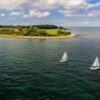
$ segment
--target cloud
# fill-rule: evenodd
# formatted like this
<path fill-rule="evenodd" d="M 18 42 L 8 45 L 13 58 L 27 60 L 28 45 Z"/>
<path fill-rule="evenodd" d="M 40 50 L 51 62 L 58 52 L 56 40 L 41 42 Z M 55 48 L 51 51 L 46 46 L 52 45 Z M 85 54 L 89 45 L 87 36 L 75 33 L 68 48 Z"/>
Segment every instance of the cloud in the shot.
<path fill-rule="evenodd" d="M 63 14 L 65 17 L 78 16 L 84 16 L 84 14 L 82 14 L 77 10 L 58 10 L 58 12 Z"/>
<path fill-rule="evenodd" d="M 10 15 L 15 16 L 19 16 L 23 14 L 24 13 L 20 12 L 12 11 L 10 14 Z"/>
<path fill-rule="evenodd" d="M 22 6 L 26 4 L 26 0 L 19 0 L 21 1 L 15 0 L 0 0 L 0 9 L 12 10 L 13 9 L 20 9 L 18 8 L 22 7 L 24 7 Z"/>
<path fill-rule="evenodd" d="M 26 18 L 30 16 L 27 14 L 25 14 L 21 17 Z"/>
<path fill-rule="evenodd" d="M 34 3 L 31 2 L 34 0 L 31 0 L 30 5 L 29 3 L 29 7 L 32 9 L 45 10 L 45 9 L 48 10 L 57 9 L 59 13 L 60 13 L 64 15 L 65 17 L 69 16 L 67 17 L 74 16 L 83 16 L 81 17 L 85 16 L 89 16 L 90 15 L 86 13 L 90 13 L 90 8 L 92 8 L 100 6 L 100 2 L 93 4 L 89 3 L 89 1 L 87 0 L 40 0 L 34 1 Z M 59 8 L 60 6 L 60 10 Z M 96 15 L 98 15 L 97 13 Z"/>
<path fill-rule="evenodd" d="M 66 9 L 70 9 L 82 6 L 85 6 L 87 4 L 86 0 L 41 0 L 33 1 L 35 0 L 30 0 L 29 7 L 33 8 L 42 9 L 46 9 L 50 10 L 56 8 L 60 7 L 58 6 L 65 8 Z"/>
<path fill-rule="evenodd" d="M 10 10 L 15 9 L 19 9 L 25 7 L 33 8 L 37 9 L 35 8 L 40 9 L 49 9 L 47 10 L 51 9 L 50 10 L 55 8 L 59 8 L 57 7 L 61 6 L 65 8 L 73 8 L 77 7 L 81 5 L 85 5 L 86 4 L 86 0 L 76 0 L 78 1 L 74 0 L 19 0 L 21 1 L 15 0 L 10 1 L 12 0 L 0 0 L 0 8 L 3 9 Z"/>
<path fill-rule="evenodd" d="M 47 11 L 41 12 L 37 10 L 31 10 L 30 9 L 29 14 L 27 14 L 23 15 L 24 18 L 29 17 L 40 17 L 38 18 L 49 16 L 50 14 L 51 13 Z"/>
<path fill-rule="evenodd" d="M 73 17 L 71 16 L 78 17 L 95 17 L 100 16 L 100 11 L 98 10 L 90 10 L 86 12 L 80 13 L 79 11 L 73 10 L 60 10 L 57 12 L 61 13 L 66 17 Z"/>
<path fill-rule="evenodd" d="M 0 16 L 3 16 L 1 17 L 5 16 L 5 13 L 1 13 Z"/>
<path fill-rule="evenodd" d="M 19 0 L 21 1 L 15 0 L 0 0 L 0 9 L 10 10 L 12 11 L 16 10 L 20 10 L 26 13 L 26 14 L 23 15 L 23 17 L 36 17 L 40 18 L 41 17 L 45 17 L 50 15 L 51 10 L 59 10 L 57 11 L 65 16 L 92 16 L 92 15 L 91 13 L 90 15 L 86 13 L 90 12 L 90 7 L 91 8 L 98 7 L 100 7 L 100 2 L 95 3 L 93 4 L 92 2 L 92 4 L 88 1 L 90 0 Z M 13 13 L 9 15 L 14 15 L 18 16 L 22 14 L 19 12 L 11 12 Z M 26 8 L 29 13 L 25 12 L 26 10 Z M 31 11 L 29 10 L 32 9 Z M 83 12 L 80 11 L 82 10 Z M 97 13 L 96 15 L 98 15 Z M 91 12 L 92 13 L 92 10 Z"/>
<path fill-rule="evenodd" d="M 100 7 L 100 2 L 98 2 L 94 4 L 88 4 L 87 9 L 96 7 Z"/>
<path fill-rule="evenodd" d="M 87 25 L 91 24 L 90 23 L 89 21 L 83 21 L 81 22 L 80 23 L 80 24 Z"/>
<path fill-rule="evenodd" d="M 71 9 L 76 8 L 74 9 L 81 8 L 81 6 L 83 6 L 87 5 L 87 4 L 86 0 L 59 0 L 59 5 L 65 8 L 66 9 Z"/>
<path fill-rule="evenodd" d="M 87 13 L 88 18 L 89 17 L 93 17 L 100 16 L 100 11 L 98 10 L 91 10 L 91 11 Z"/>

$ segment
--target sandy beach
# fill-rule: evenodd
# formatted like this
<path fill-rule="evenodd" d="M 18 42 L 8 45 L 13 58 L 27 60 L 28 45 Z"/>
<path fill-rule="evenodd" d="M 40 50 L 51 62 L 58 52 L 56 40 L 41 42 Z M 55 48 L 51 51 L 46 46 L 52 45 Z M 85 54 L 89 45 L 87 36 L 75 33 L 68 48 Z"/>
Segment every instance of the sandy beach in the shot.
<path fill-rule="evenodd" d="M 70 34 L 72 35 L 64 36 L 51 36 L 53 37 L 47 36 L 16 36 L 4 35 L 0 35 L 1 38 L 12 38 L 25 39 L 61 39 L 68 38 L 77 37 L 79 35 L 77 34 Z"/>

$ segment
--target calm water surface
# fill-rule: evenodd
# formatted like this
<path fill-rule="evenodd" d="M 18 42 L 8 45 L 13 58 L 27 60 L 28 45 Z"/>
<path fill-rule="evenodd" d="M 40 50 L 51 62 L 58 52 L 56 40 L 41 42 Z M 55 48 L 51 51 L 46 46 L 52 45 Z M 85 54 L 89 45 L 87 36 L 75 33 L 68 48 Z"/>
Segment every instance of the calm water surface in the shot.
<path fill-rule="evenodd" d="M 89 69 L 91 66 L 94 60 L 97 55 L 100 57 L 100 39 L 95 37 L 93 38 L 83 38 L 79 37 L 81 38 L 74 38 L 58 40 L 40 40 L 20 39 L 0 38 L 0 100 L 100 100 L 100 70 L 94 71 L 90 71 Z M 65 50 L 67 50 L 69 58 L 69 62 L 61 64 L 59 61 L 61 57 Z M 78 29 L 77 27 L 77 32 L 81 31 L 80 32 L 80 34 L 85 34 L 82 29 Z M 100 28 L 98 33 L 99 33 L 97 37 L 100 37 Z M 91 36 L 89 33 L 87 37 Z M 88 32 L 90 33 L 91 28 Z M 75 29 L 74 27 L 73 32 Z M 93 32 L 92 33 L 94 36 Z"/>

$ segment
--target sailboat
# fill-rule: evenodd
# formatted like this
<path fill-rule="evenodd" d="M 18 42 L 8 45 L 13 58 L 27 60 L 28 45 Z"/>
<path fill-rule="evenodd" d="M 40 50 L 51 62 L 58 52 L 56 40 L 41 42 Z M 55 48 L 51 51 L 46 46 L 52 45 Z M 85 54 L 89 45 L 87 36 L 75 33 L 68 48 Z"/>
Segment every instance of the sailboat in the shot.
<path fill-rule="evenodd" d="M 64 62 L 68 61 L 68 56 L 65 50 L 65 53 L 63 55 L 61 60 L 60 61 L 60 62 Z"/>
<path fill-rule="evenodd" d="M 90 70 L 95 70 L 100 69 L 100 65 L 98 55 L 95 59 L 94 63 L 93 63 L 91 68 L 90 66 Z"/>

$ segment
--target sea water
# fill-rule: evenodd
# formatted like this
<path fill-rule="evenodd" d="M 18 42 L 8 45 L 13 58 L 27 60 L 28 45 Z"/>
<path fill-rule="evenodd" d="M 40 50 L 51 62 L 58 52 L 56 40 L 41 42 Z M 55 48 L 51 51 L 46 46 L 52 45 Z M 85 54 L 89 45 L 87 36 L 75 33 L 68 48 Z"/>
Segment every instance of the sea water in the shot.
<path fill-rule="evenodd" d="M 72 32 L 73 31 L 80 33 L 80 37 L 76 38 L 62 39 L 56 39 L 46 40 L 44 39 L 40 40 L 36 39 L 35 40 L 29 39 L 22 39 L 4 38 L 0 38 L 0 100 L 100 100 L 100 70 L 95 71 L 91 71 L 90 68 L 96 56 L 100 56 L 100 28 L 72 28 Z M 65 51 L 67 51 L 69 59 L 69 61 L 65 63 L 61 63 L 59 62 L 62 56 Z"/>

